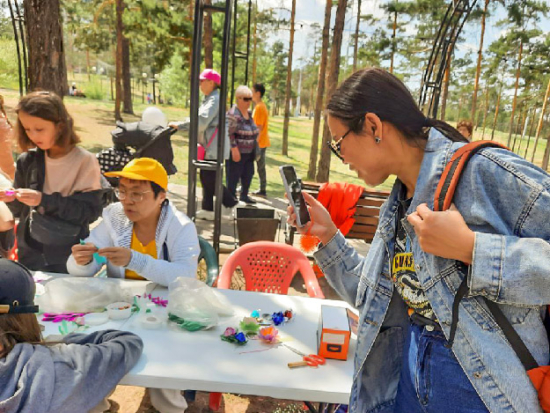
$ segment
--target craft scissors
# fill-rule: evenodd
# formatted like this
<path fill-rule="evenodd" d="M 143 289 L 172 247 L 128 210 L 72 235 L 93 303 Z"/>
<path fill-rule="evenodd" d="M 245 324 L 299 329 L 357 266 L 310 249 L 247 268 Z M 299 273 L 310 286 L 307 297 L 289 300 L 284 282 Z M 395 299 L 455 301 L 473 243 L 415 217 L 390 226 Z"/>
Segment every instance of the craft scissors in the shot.
<path fill-rule="evenodd" d="M 288 363 L 289 368 L 305 367 L 307 366 L 311 367 L 316 368 L 320 365 L 325 365 L 326 361 L 324 357 L 314 354 L 310 354 L 308 355 L 286 344 L 282 344 L 286 347 L 295 353 L 303 357 L 303 361 L 297 362 Z"/>

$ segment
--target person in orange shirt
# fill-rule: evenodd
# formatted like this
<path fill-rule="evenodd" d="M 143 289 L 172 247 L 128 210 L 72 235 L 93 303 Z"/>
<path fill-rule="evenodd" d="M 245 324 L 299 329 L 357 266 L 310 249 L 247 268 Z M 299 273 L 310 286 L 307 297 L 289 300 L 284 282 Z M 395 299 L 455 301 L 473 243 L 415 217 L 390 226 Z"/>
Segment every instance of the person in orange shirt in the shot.
<path fill-rule="evenodd" d="M 257 196 L 266 197 L 267 193 L 266 188 L 267 184 L 266 173 L 266 151 L 270 144 L 268 132 L 268 110 L 262 99 L 265 93 L 265 89 L 264 85 L 260 83 L 253 84 L 253 100 L 255 104 L 255 108 L 253 114 L 253 120 L 260 132 L 258 138 L 258 144 L 260 149 L 261 155 L 257 162 L 258 172 L 260 183 L 260 189 L 252 193 Z"/>

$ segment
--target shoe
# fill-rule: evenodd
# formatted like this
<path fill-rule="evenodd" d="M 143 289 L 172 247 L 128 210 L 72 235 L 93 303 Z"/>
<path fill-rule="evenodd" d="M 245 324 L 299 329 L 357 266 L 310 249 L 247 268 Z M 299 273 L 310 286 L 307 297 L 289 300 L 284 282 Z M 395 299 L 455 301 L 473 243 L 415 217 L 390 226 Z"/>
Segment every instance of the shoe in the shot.
<path fill-rule="evenodd" d="M 230 207 L 232 208 L 222 206 L 222 216 L 227 219 L 233 219 L 234 207 Z"/>
<path fill-rule="evenodd" d="M 196 219 L 200 219 L 213 221 L 214 219 L 214 211 L 202 210 L 202 209 L 198 211 L 197 210 L 195 217 Z"/>
<path fill-rule="evenodd" d="M 265 190 L 258 190 L 252 193 L 254 194 L 252 195 L 260 197 L 267 198 L 267 194 Z"/>
<path fill-rule="evenodd" d="M 240 201 L 244 202 L 249 205 L 253 205 L 257 203 L 257 202 L 248 196 L 244 197 L 242 197 L 241 196 Z"/>

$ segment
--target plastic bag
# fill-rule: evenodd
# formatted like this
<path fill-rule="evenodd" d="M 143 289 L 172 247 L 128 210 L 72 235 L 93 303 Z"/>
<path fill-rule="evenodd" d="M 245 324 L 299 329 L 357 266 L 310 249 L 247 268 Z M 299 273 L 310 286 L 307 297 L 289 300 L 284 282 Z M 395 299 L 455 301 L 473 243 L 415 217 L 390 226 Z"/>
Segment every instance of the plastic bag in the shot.
<path fill-rule="evenodd" d="M 188 331 L 194 331 L 211 328 L 219 324 L 219 316 L 230 316 L 234 314 L 230 304 L 226 301 L 224 297 L 216 294 L 213 289 L 208 286 L 203 282 L 192 278 L 179 277 L 169 285 L 169 294 L 168 305 L 169 319 Z"/>
<path fill-rule="evenodd" d="M 55 278 L 44 285 L 44 293 L 37 297 L 35 301 L 39 307 L 41 312 L 59 313 L 68 312 L 89 312 L 103 308 L 109 304 L 120 301 L 133 302 L 134 295 L 142 295 L 148 292 L 147 289 L 153 289 L 153 283 L 146 281 L 141 281 L 118 279 L 90 278 L 73 277 Z"/>

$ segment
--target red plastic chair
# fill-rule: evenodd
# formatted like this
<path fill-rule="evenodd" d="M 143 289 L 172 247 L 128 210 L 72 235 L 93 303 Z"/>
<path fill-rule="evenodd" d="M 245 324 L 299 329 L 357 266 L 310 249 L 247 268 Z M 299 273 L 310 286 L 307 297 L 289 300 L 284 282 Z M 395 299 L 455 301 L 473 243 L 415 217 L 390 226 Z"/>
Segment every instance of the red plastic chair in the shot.
<path fill-rule="evenodd" d="M 258 241 L 243 245 L 231 254 L 223 266 L 218 279 L 218 288 L 229 289 L 233 274 L 237 267 L 240 267 L 244 275 L 247 291 L 265 292 L 279 294 L 287 294 L 291 282 L 298 270 L 304 279 L 308 295 L 315 298 L 324 298 L 317 279 L 307 257 L 299 250 L 286 244 L 266 241 Z"/>
<path fill-rule="evenodd" d="M 264 241 L 259 241 L 246 244 L 240 247 L 231 254 L 223 266 L 218 279 L 217 287 L 223 289 L 229 289 L 233 274 L 238 266 L 242 270 L 245 280 L 245 286 L 247 291 L 265 292 L 286 295 L 292 280 L 298 271 L 303 277 L 309 297 L 325 299 L 316 276 L 306 256 L 299 250 L 286 244 Z M 215 411 L 219 410 L 222 393 L 210 393 L 209 408 Z"/>

